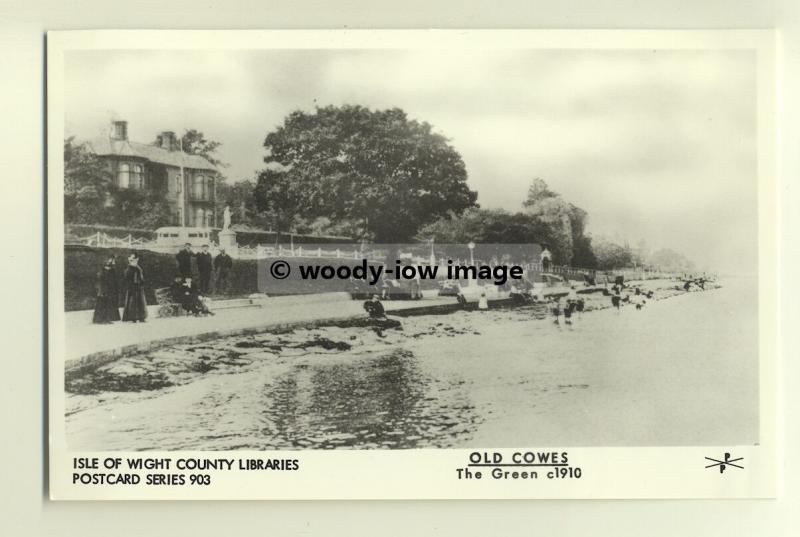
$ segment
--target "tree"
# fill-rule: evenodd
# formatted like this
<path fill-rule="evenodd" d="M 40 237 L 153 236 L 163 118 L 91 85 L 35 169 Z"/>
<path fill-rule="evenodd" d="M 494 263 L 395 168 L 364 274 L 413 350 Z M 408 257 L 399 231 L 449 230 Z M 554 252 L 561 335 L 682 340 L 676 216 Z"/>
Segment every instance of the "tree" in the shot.
<path fill-rule="evenodd" d="M 252 180 L 243 180 L 232 183 L 220 179 L 216 186 L 216 210 L 218 215 L 222 214 L 227 205 L 231 210 L 231 219 L 233 223 L 256 227 L 269 226 L 269 220 L 259 213 L 255 203 L 254 193 L 256 188 L 256 182 Z"/>
<path fill-rule="evenodd" d="M 258 174 L 258 180 L 253 192 L 254 207 L 270 222 L 270 226 L 276 231 L 276 244 L 280 243 L 281 233 L 291 231 L 296 218 L 307 202 L 307 194 L 303 189 L 303 185 L 294 180 L 296 176 L 289 172 L 272 169 L 266 169 Z"/>
<path fill-rule="evenodd" d="M 511 261 L 539 261 L 532 256 L 537 252 L 527 246 L 534 244 L 547 243 L 552 240 L 551 230 L 543 223 L 530 215 L 523 212 L 512 213 L 499 209 L 475 209 L 467 209 L 460 215 L 452 215 L 425 226 L 418 232 L 417 239 L 422 241 L 434 238 L 441 252 L 457 257 L 466 255 L 464 245 L 473 240 L 476 244 L 475 255 L 480 259 L 505 258 Z M 454 251 L 448 251 L 446 245 L 455 245 Z M 519 245 L 519 247 L 511 247 L 507 245 Z"/>
<path fill-rule="evenodd" d="M 283 225 L 287 224 L 289 215 L 307 218 L 328 217 L 334 223 L 345 221 L 358 223 L 361 231 L 358 238 L 367 238 L 380 243 L 398 243 L 410 241 L 421 227 L 451 212 L 457 214 L 474 205 L 478 194 L 468 188 L 466 168 L 461 157 L 444 136 L 434 132 L 430 124 L 408 119 L 406 113 L 398 108 L 374 111 L 361 106 L 326 106 L 311 113 L 300 111 L 292 112 L 279 128 L 267 135 L 264 142 L 267 168 L 258 180 L 265 185 L 255 193 L 259 197 L 275 193 L 292 205 L 284 211 Z M 276 204 L 267 197 L 261 204 Z"/>
<path fill-rule="evenodd" d="M 187 129 L 181 137 L 180 142 L 177 147 L 173 146 L 171 150 L 179 150 L 181 147 L 184 153 L 202 156 L 218 168 L 228 166 L 216 157 L 216 153 L 218 149 L 222 144 L 217 141 L 206 139 L 204 133 L 196 129 L 191 129 Z M 161 135 L 158 135 L 151 145 L 161 146 L 163 141 Z"/>
<path fill-rule="evenodd" d="M 106 164 L 99 158 L 88 150 L 85 144 L 76 144 L 73 137 L 68 137 L 64 143 L 64 195 L 65 221 L 75 223 L 84 223 L 91 224 L 103 222 L 107 207 L 112 176 Z"/>
<path fill-rule="evenodd" d="M 561 264 L 592 268 L 596 267 L 597 260 L 592 249 L 591 238 L 585 235 L 585 231 L 588 213 L 584 210 L 564 200 L 561 195 L 550 189 L 545 181 L 540 178 L 534 178 L 529 188 L 527 196 L 523 203 L 526 212 L 538 220 L 548 228 L 547 234 L 550 238 L 548 243 L 557 263 Z"/>
<path fill-rule="evenodd" d="M 588 220 L 588 213 L 584 210 L 574 205 L 570 204 L 570 209 L 569 218 L 572 236 L 572 258 L 571 265 L 584 268 L 596 268 L 597 264 L 597 260 L 592 247 L 592 239 L 585 234 L 586 230 L 586 224 Z"/>
<path fill-rule="evenodd" d="M 530 208 L 547 199 L 561 197 L 555 192 L 550 190 L 546 182 L 542 179 L 537 177 L 533 179 L 530 186 L 525 200 L 523 203 L 523 207 Z"/>
<path fill-rule="evenodd" d="M 611 270 L 631 267 L 634 263 L 633 254 L 630 248 L 626 246 L 620 245 L 606 238 L 596 238 L 593 242 L 594 251 L 597 261 L 597 267 L 602 270 Z"/>
<path fill-rule="evenodd" d="M 113 185 L 110 190 L 110 197 L 112 210 L 108 211 L 104 223 L 125 227 L 148 229 L 153 229 L 173 224 L 173 214 L 168 201 L 161 193 L 153 191 L 129 188 L 119 188 Z"/>
<path fill-rule="evenodd" d="M 664 248 L 656 251 L 649 257 L 648 262 L 651 266 L 659 270 L 679 272 L 690 272 L 694 270 L 695 264 L 683 255 L 668 248 Z"/>
<path fill-rule="evenodd" d="M 567 265 L 572 264 L 574 240 L 571 217 L 575 216 L 574 212 L 577 208 L 568 203 L 558 194 L 550 190 L 545 181 L 536 177 L 529 188 L 527 197 L 522 204 L 526 212 L 549 229 L 547 234 L 550 238 L 548 245 L 554 256 L 555 263 Z"/>
<path fill-rule="evenodd" d="M 183 151 L 189 154 L 199 155 L 204 157 L 215 166 L 220 167 L 224 167 L 227 165 L 216 158 L 216 153 L 218 149 L 222 144 L 220 142 L 206 139 L 203 133 L 195 129 L 187 129 L 181 139 Z"/>

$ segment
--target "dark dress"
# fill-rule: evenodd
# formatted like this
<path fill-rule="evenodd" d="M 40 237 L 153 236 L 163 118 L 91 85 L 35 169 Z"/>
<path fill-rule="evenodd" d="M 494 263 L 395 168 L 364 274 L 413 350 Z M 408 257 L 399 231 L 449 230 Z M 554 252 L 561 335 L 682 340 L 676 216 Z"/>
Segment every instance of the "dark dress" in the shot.
<path fill-rule="evenodd" d="M 122 321 L 144 321 L 147 316 L 147 311 L 144 284 L 144 277 L 141 267 L 130 265 L 125 269 L 124 275 L 125 289 L 125 296 L 123 317 Z"/>
<path fill-rule="evenodd" d="M 118 285 L 116 272 L 113 268 L 107 267 L 103 267 L 97 275 L 96 292 L 96 303 L 93 318 L 93 323 L 100 324 L 109 323 L 120 320 L 118 305 Z"/>

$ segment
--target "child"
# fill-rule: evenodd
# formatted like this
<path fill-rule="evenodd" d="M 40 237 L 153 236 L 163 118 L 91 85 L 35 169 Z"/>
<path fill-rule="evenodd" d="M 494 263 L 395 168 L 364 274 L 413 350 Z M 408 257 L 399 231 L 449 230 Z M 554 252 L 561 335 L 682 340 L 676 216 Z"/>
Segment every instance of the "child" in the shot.
<path fill-rule="evenodd" d="M 614 293 L 611 298 L 612 302 L 612 306 L 618 310 L 616 311 L 619 311 L 621 306 L 621 301 L 620 290 L 619 288 L 615 286 Z"/>
<path fill-rule="evenodd" d="M 553 299 L 553 306 L 551 310 L 554 316 L 554 324 L 559 325 L 559 317 L 561 313 L 561 299 L 558 297 Z"/>
<path fill-rule="evenodd" d="M 488 299 L 487 299 L 485 291 L 482 291 L 478 302 L 478 308 L 482 310 L 484 310 L 488 309 Z"/>

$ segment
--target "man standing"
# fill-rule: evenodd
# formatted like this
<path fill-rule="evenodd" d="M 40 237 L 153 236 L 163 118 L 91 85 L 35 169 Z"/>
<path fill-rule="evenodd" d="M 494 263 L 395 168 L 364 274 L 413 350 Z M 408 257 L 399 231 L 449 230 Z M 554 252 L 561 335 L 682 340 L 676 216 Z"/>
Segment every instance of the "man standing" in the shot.
<path fill-rule="evenodd" d="M 202 295 L 206 296 L 210 294 L 210 285 L 213 266 L 211 254 L 209 252 L 209 248 L 207 244 L 202 245 L 202 251 L 196 254 L 196 260 L 199 276 L 199 290 Z"/>
<path fill-rule="evenodd" d="M 232 269 L 232 258 L 226 253 L 224 249 L 220 249 L 220 252 L 214 260 L 214 271 L 215 269 L 217 274 L 216 281 L 216 293 L 228 293 L 230 273 Z"/>
<path fill-rule="evenodd" d="M 186 243 L 184 247 L 176 256 L 178 268 L 178 274 L 183 278 L 188 278 L 192 276 L 191 267 L 191 260 L 194 254 L 191 249 L 191 243 Z"/>

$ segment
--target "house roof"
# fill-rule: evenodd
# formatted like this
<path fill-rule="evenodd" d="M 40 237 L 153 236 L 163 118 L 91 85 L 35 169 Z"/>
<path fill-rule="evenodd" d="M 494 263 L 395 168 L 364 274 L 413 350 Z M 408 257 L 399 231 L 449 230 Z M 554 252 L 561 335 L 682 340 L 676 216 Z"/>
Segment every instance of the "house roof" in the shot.
<path fill-rule="evenodd" d="M 203 156 L 184 153 L 180 151 L 169 151 L 160 147 L 126 140 L 119 140 L 101 136 L 87 141 L 88 145 L 95 154 L 103 156 L 123 156 L 143 158 L 156 163 L 177 167 L 183 166 L 188 168 L 213 171 L 218 172 L 217 168 Z"/>

